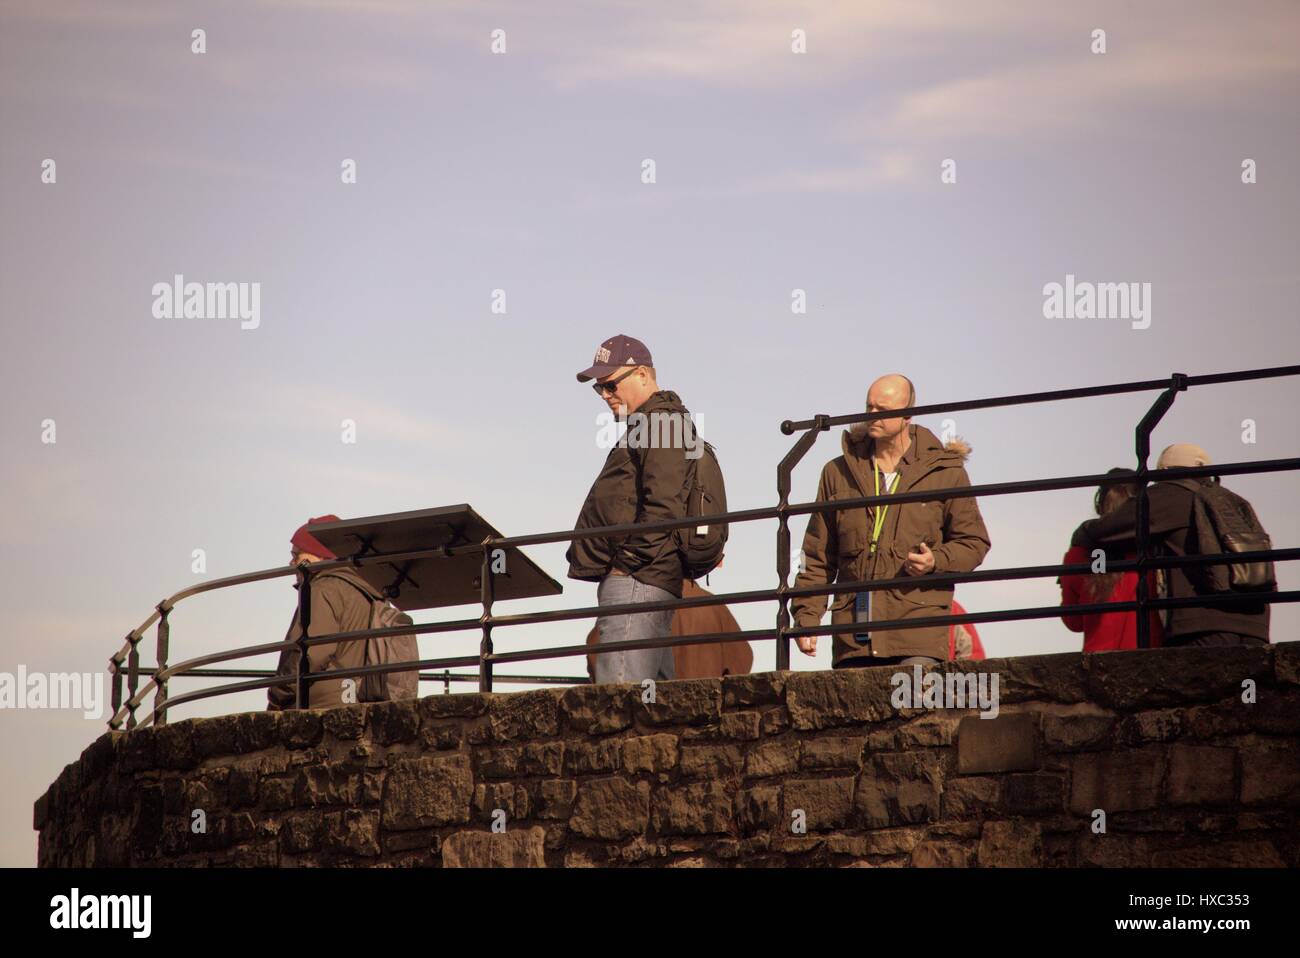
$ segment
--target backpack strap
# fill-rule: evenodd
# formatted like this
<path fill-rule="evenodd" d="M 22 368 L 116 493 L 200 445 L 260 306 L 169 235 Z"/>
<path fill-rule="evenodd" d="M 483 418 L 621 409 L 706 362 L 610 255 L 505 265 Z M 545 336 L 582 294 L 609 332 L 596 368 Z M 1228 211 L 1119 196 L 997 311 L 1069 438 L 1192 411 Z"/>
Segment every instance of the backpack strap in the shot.
<path fill-rule="evenodd" d="M 358 590 L 368 599 L 372 606 L 376 603 L 382 603 L 387 602 L 386 596 L 376 593 L 368 583 L 361 584 L 354 578 L 339 574 L 332 570 L 321 574 L 318 578 L 330 578 L 345 582 Z"/>

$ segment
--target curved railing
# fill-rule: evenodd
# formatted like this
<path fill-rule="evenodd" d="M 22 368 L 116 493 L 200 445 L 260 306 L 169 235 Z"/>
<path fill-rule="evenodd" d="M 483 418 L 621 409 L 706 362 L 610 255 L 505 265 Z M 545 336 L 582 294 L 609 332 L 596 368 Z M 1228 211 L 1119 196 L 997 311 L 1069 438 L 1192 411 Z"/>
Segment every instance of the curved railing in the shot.
<path fill-rule="evenodd" d="M 109 728 L 137 728 L 136 712 L 152 691 L 155 701 L 143 724 L 162 724 L 173 706 L 227 694 L 293 683 L 296 703 L 305 703 L 310 682 L 393 671 L 426 670 L 420 680 L 443 683 L 477 681 L 481 691 L 492 691 L 494 681 L 534 684 L 581 683 L 586 677 L 493 675 L 494 665 L 646 648 L 739 641 L 775 640 L 777 670 L 789 669 L 789 639 L 805 636 L 868 631 L 862 623 L 791 627 L 788 606 L 791 598 L 877 590 L 916 583 L 910 578 L 834 582 L 818 586 L 790 587 L 790 517 L 873 505 L 1014 494 L 1096 486 L 1113 476 L 1092 474 L 793 504 L 789 502 L 792 470 L 813 446 L 818 435 L 832 427 L 876 420 L 1160 390 L 1160 394 L 1134 430 L 1138 465 L 1130 478 L 1139 488 L 1137 557 L 1106 563 L 1109 572 L 1300 558 L 1300 548 L 1178 557 L 1149 555 L 1147 484 L 1152 481 L 1300 470 L 1300 457 L 1161 470 L 1149 468 L 1150 434 L 1181 392 L 1192 387 L 1300 375 L 1300 365 L 1197 376 L 1178 374 L 1162 379 L 1018 395 L 783 422 L 780 428 L 785 435 L 801 434 L 777 469 L 778 505 L 711 516 L 711 521 L 732 523 L 777 519 L 776 588 L 616 606 L 590 607 L 494 616 L 492 550 L 695 526 L 699 520 L 688 518 L 507 537 L 486 537 L 481 543 L 368 555 L 304 565 L 299 594 L 303 638 L 219 651 L 169 665 L 170 614 L 176 604 L 195 595 L 298 573 L 286 566 L 217 579 L 184 589 L 165 599 L 110 658 L 113 712 Z M 332 568 L 477 552 L 482 554 L 480 616 L 390 629 L 361 630 L 308 637 L 311 581 Z M 773 629 L 679 636 L 501 652 L 494 651 L 495 628 L 592 618 L 604 615 L 771 601 L 779 603 Z M 482 633 L 479 654 L 309 673 L 302 669 L 309 646 L 395 634 L 436 634 L 469 630 Z M 1238 595 L 1153 599 L 1147 595 L 1147 577 L 1139 574 L 1136 601 L 1071 606 L 1072 614 L 1137 611 L 1138 647 L 1149 646 L 1149 610 L 1241 601 Z M 870 622 L 870 631 L 1059 617 L 1062 608 L 1055 606 Z M 1090 563 L 1030 566 L 927 575 L 927 582 L 952 584 L 1035 578 L 1092 572 Z M 296 648 L 299 668 L 291 678 L 261 670 L 209 669 L 205 666 Z M 181 677 L 241 678 L 245 680 L 170 696 L 168 681 Z M 148 629 L 157 622 L 156 667 L 142 667 L 139 647 Z M 1251 594 L 1252 601 L 1271 603 L 1300 601 L 1300 591 Z M 450 672 L 471 665 L 477 673 Z"/>

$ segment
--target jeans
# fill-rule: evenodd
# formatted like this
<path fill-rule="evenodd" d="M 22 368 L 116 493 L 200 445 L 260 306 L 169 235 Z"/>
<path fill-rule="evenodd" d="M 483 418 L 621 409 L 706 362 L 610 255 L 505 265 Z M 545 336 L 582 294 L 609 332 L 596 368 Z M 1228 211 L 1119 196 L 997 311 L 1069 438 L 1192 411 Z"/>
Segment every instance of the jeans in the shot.
<path fill-rule="evenodd" d="M 595 656 L 595 683 L 639 682 L 645 679 L 672 679 L 675 673 L 672 647 L 610 652 Z M 597 622 L 599 644 L 669 636 L 674 611 L 662 611 L 600 617 Z M 669 600 L 675 597 L 667 591 L 641 582 L 630 576 L 608 575 L 598 586 L 598 605 L 604 606 Z"/>

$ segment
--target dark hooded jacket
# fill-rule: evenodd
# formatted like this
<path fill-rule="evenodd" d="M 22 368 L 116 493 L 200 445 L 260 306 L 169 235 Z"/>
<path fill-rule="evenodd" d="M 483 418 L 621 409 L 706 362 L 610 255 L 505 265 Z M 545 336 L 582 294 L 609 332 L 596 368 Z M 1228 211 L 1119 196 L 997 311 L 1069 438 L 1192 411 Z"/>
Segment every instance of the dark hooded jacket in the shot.
<path fill-rule="evenodd" d="M 612 448 L 581 509 L 575 529 L 666 520 L 686 517 L 689 475 L 695 460 L 688 459 L 686 445 L 661 443 L 664 433 L 653 429 L 656 439 L 647 444 L 638 443 L 631 427 L 625 442 Z M 570 565 L 568 577 L 588 581 L 600 581 L 616 566 L 642 582 L 659 587 L 680 598 L 684 573 L 676 540 L 670 530 L 610 538 L 586 538 L 573 540 L 566 555 Z M 675 392 L 662 390 L 653 394 L 633 415 L 644 414 L 650 423 L 668 423 L 673 416 L 680 418 L 690 414 Z"/>
<path fill-rule="evenodd" d="M 1200 633 L 1231 633 L 1268 641 L 1270 605 L 1244 595 L 1239 601 L 1221 604 L 1168 609 L 1164 617 L 1163 644 L 1170 647 L 1183 644 Z M 1216 482 L 1217 479 L 1193 479 L 1156 482 L 1149 487 L 1148 494 L 1151 553 L 1179 556 L 1200 554 L 1193 519 L 1193 505 L 1198 484 Z M 1083 523 L 1075 532 L 1071 545 L 1091 550 L 1101 547 L 1112 560 L 1136 555 L 1137 500 L 1130 499 L 1110 514 Z M 1187 566 L 1164 571 L 1166 585 L 1150 592 L 1152 599 L 1160 592 L 1171 597 L 1190 597 L 1204 594 Z"/>
<path fill-rule="evenodd" d="M 905 577 L 905 558 L 923 538 L 934 553 L 935 573 L 972 571 L 981 564 L 991 543 L 975 497 L 966 497 L 889 505 L 875 555 L 871 556 L 869 510 L 861 507 L 811 515 L 803 544 L 804 570 L 796 578 L 796 586 L 823 585 L 831 582 Z M 899 463 L 897 493 L 962 487 L 971 485 L 963 464 L 971 448 L 960 439 L 944 444 L 927 428 L 910 424 L 911 444 Z M 859 643 L 850 632 L 834 636 L 832 665 L 860 664 L 863 659 L 915 656 L 928 656 L 942 661 L 948 658 L 949 627 L 941 626 L 869 632 L 869 641 Z M 857 427 L 842 434 L 843 455 L 824 466 L 818 486 L 817 502 L 875 495 L 870 438 Z M 932 617 L 950 614 L 953 585 L 927 585 L 921 576 L 915 586 L 871 592 L 871 621 Z M 819 624 L 826 608 L 826 595 L 791 600 L 795 625 L 807 628 Z M 836 593 L 831 609 L 833 625 L 855 621 L 855 592 Z"/>

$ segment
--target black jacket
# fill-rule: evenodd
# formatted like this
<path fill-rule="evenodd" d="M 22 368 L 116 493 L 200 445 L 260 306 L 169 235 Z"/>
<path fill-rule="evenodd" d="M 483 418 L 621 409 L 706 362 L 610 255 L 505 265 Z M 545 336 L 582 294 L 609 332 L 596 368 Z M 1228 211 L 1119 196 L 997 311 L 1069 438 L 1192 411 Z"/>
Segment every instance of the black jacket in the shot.
<path fill-rule="evenodd" d="M 650 423 L 665 423 L 672 417 L 684 418 L 690 414 L 675 392 L 662 390 L 653 394 L 630 418 L 627 442 L 612 448 L 582 507 L 574 529 L 620 524 L 658 521 L 686 516 L 688 485 L 695 460 L 688 459 L 686 445 L 654 443 L 645 448 L 638 448 L 631 424 L 635 415 L 644 414 Z M 615 564 L 640 581 L 663 589 L 680 598 L 682 592 L 683 569 L 677 545 L 670 530 L 611 538 L 588 538 L 573 540 L 565 557 L 570 561 L 569 578 L 600 582 Z"/>
<path fill-rule="evenodd" d="M 1217 480 L 1183 479 L 1155 483 L 1148 490 L 1151 553 L 1180 556 L 1199 554 L 1192 518 L 1195 490 L 1198 484 Z M 1176 645 L 1198 632 L 1226 632 L 1269 639 L 1269 605 L 1246 597 L 1239 602 L 1162 610 L 1165 615 L 1164 645 Z M 1136 549 L 1136 500 L 1130 500 L 1108 515 L 1083 523 L 1075 532 L 1072 545 L 1105 549 L 1108 560 L 1117 561 Z M 1167 594 L 1171 597 L 1187 597 L 1204 594 L 1185 568 L 1165 569 L 1168 583 Z"/>

